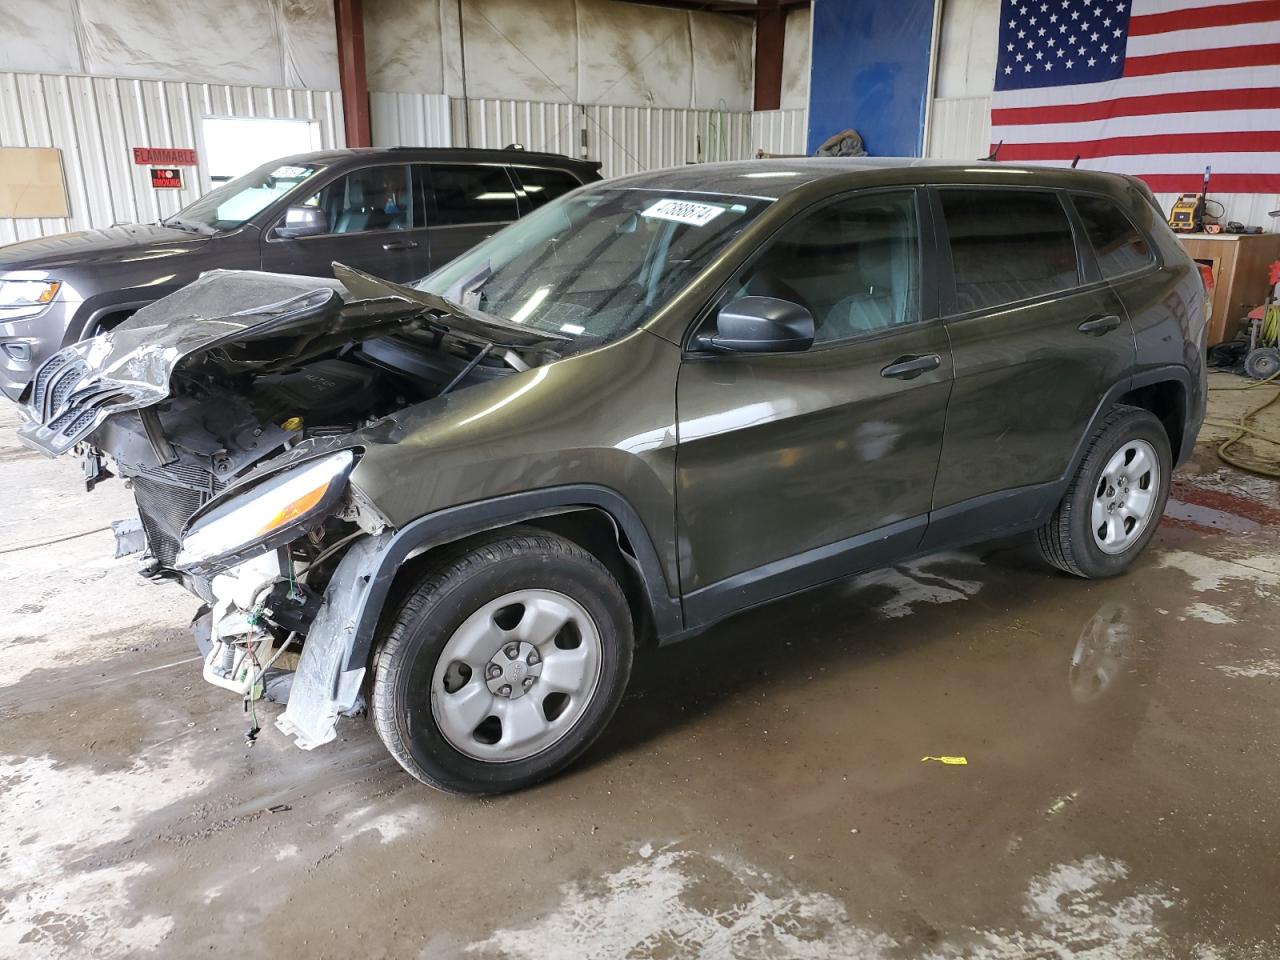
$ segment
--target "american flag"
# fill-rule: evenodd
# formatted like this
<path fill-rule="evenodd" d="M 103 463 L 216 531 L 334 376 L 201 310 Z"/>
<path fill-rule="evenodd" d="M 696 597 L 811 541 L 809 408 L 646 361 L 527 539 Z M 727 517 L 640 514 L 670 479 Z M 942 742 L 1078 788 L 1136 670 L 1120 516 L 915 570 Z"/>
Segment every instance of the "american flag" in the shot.
<path fill-rule="evenodd" d="M 1212 167 L 1212 191 L 1241 193 L 1280 193 L 1280 0 L 1002 0 L 999 51 L 992 107 L 992 147 L 1003 141 L 997 156 L 1002 161 L 1069 165 L 1078 154 L 1080 167 L 1138 175 L 1157 193 L 1198 191 L 1206 165 Z"/>

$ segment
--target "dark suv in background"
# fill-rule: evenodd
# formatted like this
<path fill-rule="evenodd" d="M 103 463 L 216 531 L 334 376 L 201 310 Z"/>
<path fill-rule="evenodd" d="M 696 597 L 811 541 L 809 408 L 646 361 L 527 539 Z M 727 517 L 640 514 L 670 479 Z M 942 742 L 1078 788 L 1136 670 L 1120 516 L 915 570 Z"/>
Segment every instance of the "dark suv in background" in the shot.
<path fill-rule="evenodd" d="M 393 148 L 324 151 L 277 159 L 210 192 L 163 222 L 65 234 L 0 247 L 0 392 L 16 400 L 40 363 L 63 345 L 109 329 L 139 308 L 186 285 L 207 269 L 247 269 L 330 277 L 335 259 L 398 282 L 413 280 L 446 263 L 509 222 L 584 183 L 599 180 L 599 163 L 519 150 Z"/>

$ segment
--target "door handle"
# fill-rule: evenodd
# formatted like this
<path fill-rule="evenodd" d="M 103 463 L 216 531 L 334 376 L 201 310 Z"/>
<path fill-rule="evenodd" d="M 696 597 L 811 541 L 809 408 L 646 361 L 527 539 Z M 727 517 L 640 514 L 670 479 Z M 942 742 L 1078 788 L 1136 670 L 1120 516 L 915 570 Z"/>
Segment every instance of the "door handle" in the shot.
<path fill-rule="evenodd" d="M 924 372 L 936 369 L 941 365 L 941 358 L 936 354 L 918 356 L 902 356 L 880 371 L 882 377 L 907 380 L 916 378 Z"/>
<path fill-rule="evenodd" d="M 1100 336 L 1121 326 L 1122 322 L 1119 316 L 1112 314 L 1110 315 L 1102 315 L 1093 317 L 1079 324 L 1076 330 L 1080 332 L 1095 336 Z"/>
<path fill-rule="evenodd" d="M 410 249 L 416 249 L 419 245 L 416 241 L 410 240 L 397 240 L 382 244 L 382 250 L 387 251 Z"/>

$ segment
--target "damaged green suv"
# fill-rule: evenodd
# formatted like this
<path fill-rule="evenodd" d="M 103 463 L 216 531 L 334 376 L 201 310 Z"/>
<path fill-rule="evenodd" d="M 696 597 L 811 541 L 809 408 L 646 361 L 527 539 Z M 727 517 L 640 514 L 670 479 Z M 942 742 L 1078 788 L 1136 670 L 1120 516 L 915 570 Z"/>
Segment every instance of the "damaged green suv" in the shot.
<path fill-rule="evenodd" d="M 1204 409 L 1204 292 L 1198 275 L 1137 180 L 1076 171 L 877 160 L 808 160 L 692 166 L 586 186 L 540 209 L 419 282 L 404 287 L 334 264 L 336 280 L 218 271 L 140 311 L 109 334 L 68 347 L 44 363 L 21 399 L 23 440 L 51 455 L 79 451 L 90 486 L 114 474 L 132 483 L 140 521 L 118 525 L 120 552 L 140 552 L 146 576 L 179 580 L 200 597 L 205 679 L 243 697 L 288 696 L 277 726 L 308 750 L 334 738 L 338 719 L 368 709 L 386 746 L 412 776 L 447 791 L 490 794 L 527 786 L 571 764 L 603 729 L 623 696 L 636 644 L 676 641 L 746 608 L 910 555 L 1020 531 L 1034 531 L 1046 560 L 1069 573 L 1092 578 L 1123 572 L 1155 532 L 1174 466 L 1189 455 Z"/>

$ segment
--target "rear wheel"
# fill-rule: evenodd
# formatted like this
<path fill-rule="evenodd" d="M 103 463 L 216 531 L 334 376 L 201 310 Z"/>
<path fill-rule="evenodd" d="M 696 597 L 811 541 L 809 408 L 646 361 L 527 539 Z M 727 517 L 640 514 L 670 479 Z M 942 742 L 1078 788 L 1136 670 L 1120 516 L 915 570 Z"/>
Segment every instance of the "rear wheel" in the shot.
<path fill-rule="evenodd" d="M 631 666 L 632 628 L 627 604 L 617 583 L 597 559 L 564 538 L 527 527 L 471 546 L 425 576 L 400 607 L 376 657 L 372 704 L 377 730 L 390 751 L 411 775 L 432 786 L 455 793 L 489 794 L 518 789 L 553 775 L 577 758 L 600 733 L 621 700 Z"/>
<path fill-rule="evenodd" d="M 1161 422 L 1147 410 L 1123 405 L 1108 414 L 1092 438 L 1074 478 L 1052 518 L 1037 533 L 1038 547 L 1046 560 L 1063 571 L 1087 578 L 1107 577 L 1123 572 L 1152 538 L 1167 501 L 1172 460 L 1168 437 Z"/>

